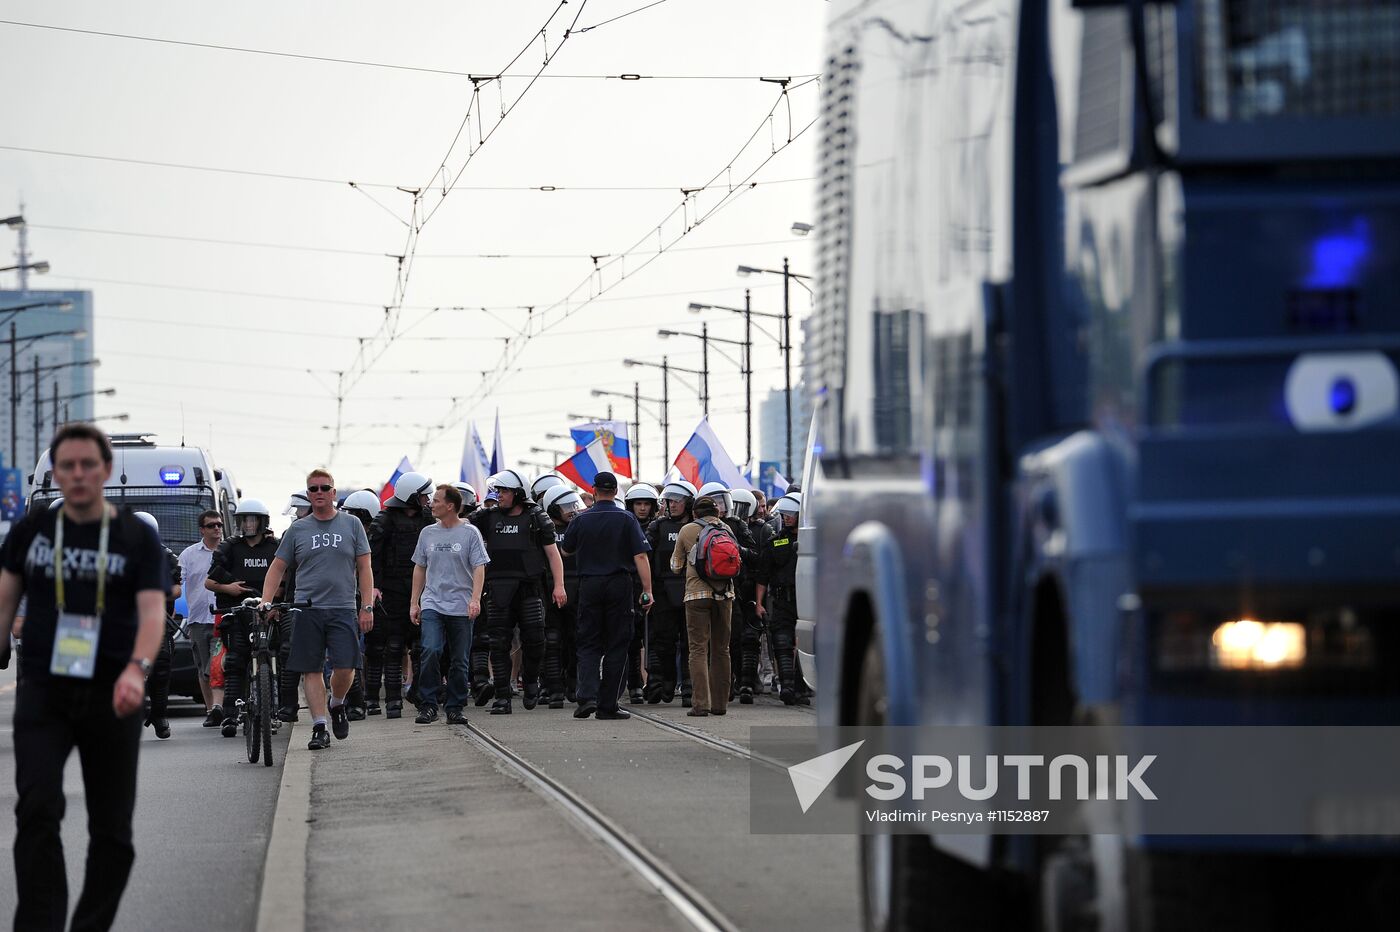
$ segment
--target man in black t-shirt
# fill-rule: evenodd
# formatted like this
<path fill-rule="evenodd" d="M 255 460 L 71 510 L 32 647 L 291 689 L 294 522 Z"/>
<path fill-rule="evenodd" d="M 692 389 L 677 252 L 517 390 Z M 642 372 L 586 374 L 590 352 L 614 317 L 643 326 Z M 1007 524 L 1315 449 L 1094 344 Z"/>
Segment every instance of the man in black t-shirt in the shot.
<path fill-rule="evenodd" d="M 103 488 L 112 471 L 112 451 L 105 434 L 89 424 L 69 424 L 56 433 L 50 449 L 54 478 L 65 499 L 61 510 L 32 510 L 10 533 L 0 554 L 0 665 L 8 662 L 8 637 L 19 597 L 28 596 L 22 676 L 15 699 L 14 738 L 17 795 L 14 855 L 18 897 L 14 927 L 28 929 L 64 929 L 69 899 L 60 829 L 64 810 L 63 769 L 75 746 L 81 757 L 90 837 L 84 886 L 71 922 L 74 928 L 108 929 L 113 922 L 134 860 L 131 825 L 134 810 L 138 753 L 145 677 L 162 642 L 166 593 L 171 589 L 164 551 L 155 533 L 129 512 L 118 512 L 103 499 Z"/>

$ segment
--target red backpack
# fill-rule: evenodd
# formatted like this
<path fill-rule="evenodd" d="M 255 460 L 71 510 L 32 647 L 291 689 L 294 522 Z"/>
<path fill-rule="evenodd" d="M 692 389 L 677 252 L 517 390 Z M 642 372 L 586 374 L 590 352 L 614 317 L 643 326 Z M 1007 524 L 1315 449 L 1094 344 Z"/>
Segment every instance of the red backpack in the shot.
<path fill-rule="evenodd" d="M 737 578 L 741 572 L 742 561 L 738 542 L 727 527 L 698 522 L 702 527 L 696 542 L 689 555 L 689 561 L 702 579 L 712 582 L 728 582 Z"/>

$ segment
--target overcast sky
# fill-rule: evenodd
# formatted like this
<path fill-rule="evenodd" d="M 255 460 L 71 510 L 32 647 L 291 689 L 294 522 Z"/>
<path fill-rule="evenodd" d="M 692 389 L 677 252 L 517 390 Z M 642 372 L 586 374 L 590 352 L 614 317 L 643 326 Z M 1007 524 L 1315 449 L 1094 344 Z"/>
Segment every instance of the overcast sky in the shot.
<path fill-rule="evenodd" d="M 548 459 L 527 452 L 567 426 L 566 413 L 602 414 L 606 401 L 588 397 L 593 387 L 660 396 L 660 372 L 621 366 L 627 355 L 700 368 L 699 340 L 658 340 L 656 327 L 709 324 L 712 335 L 741 338 L 742 318 L 725 312 L 687 313 L 690 300 L 739 306 L 750 286 L 757 310 L 781 311 L 781 278 L 736 276 L 738 263 L 812 271 L 812 242 L 791 235 L 792 222 L 813 220 L 816 127 L 787 142 L 816 117 L 820 88 L 802 77 L 819 74 L 825 4 L 817 0 L 669 0 L 593 29 L 564 35 L 646 6 L 648 0 L 514 0 L 506 2 L 242 4 L 233 15 L 192 3 L 3 2 L 3 18 L 13 22 L 493 76 L 525 49 L 503 82 L 483 82 L 475 105 L 468 77 L 1 25 L 0 79 L 9 92 L 0 144 L 0 207 L 9 214 L 23 201 L 33 256 L 54 268 L 30 287 L 86 288 L 95 294 L 96 386 L 119 390 L 97 413 L 130 412 L 128 427 L 208 445 L 250 495 L 279 502 L 331 455 L 338 371 L 353 370 L 360 342 L 377 334 L 392 303 L 415 198 L 392 187 L 434 188 L 418 198 L 420 228 L 395 337 L 344 397 L 342 443 L 331 462 L 340 486 L 379 485 L 405 453 L 438 481 L 456 479 L 467 414 L 475 418 L 489 448 L 493 413 L 499 406 L 508 459 Z M 712 422 L 737 461 L 744 453 L 743 387 L 736 364 L 712 356 Z M 756 333 L 755 400 L 782 384 L 781 357 L 773 340 Z M 672 456 L 701 414 L 694 391 L 672 380 Z M 297 176 L 303 180 L 190 170 L 27 152 L 19 148 Z M 536 307 L 535 337 L 511 343 L 510 372 L 482 399 L 482 372 L 496 370 L 509 337 L 525 325 Z M 660 478 L 659 427 L 643 413 L 643 477 Z M 578 76 L 623 75 L 748 76 L 745 80 L 596 80 Z M 788 99 L 755 76 L 795 77 Z M 726 186 L 755 172 L 758 187 L 734 197 Z M 681 189 L 703 185 L 732 163 L 716 186 L 683 201 Z M 806 291 L 792 289 L 798 319 L 811 310 Z M 529 91 L 547 43 L 554 56 Z M 471 103 L 473 115 L 443 161 Z M 642 269 L 659 244 L 674 245 Z"/>

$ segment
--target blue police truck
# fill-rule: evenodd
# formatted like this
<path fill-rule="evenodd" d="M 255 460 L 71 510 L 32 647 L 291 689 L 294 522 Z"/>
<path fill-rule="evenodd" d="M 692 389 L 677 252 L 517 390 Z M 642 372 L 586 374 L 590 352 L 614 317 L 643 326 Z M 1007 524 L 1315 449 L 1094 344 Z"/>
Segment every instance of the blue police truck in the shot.
<path fill-rule="evenodd" d="M 819 718 L 823 724 L 951 725 L 1397 723 L 1400 719 L 1400 74 L 1400 2 L 1392 0 L 835 0 L 831 5 L 821 130 L 817 308 L 806 349 L 819 405 L 802 522 L 814 530 Z M 1323 916 L 1335 928 L 1373 924 L 1400 875 L 1395 848 L 1345 848 L 1318 838 L 894 835 L 864 837 L 861 850 L 867 928 L 1291 928 Z"/>

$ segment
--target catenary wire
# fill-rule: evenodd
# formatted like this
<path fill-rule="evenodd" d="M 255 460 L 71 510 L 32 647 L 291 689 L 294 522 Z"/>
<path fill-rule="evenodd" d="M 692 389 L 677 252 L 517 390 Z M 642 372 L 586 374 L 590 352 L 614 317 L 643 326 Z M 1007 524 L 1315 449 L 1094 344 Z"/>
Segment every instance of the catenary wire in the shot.
<path fill-rule="evenodd" d="M 461 71 L 365 60 L 304 54 L 139 35 L 10 20 L 0 20 L 0 25 L 161 44 L 324 63 L 377 68 L 454 77 L 523 77 L 517 74 Z M 616 75 L 608 74 L 558 74 L 546 76 L 551 79 L 584 80 L 729 80 L 754 81 L 763 79 L 763 75 L 645 75 L 625 73 Z M 795 77 L 812 77 L 815 75 L 803 75 Z"/>

